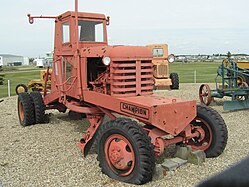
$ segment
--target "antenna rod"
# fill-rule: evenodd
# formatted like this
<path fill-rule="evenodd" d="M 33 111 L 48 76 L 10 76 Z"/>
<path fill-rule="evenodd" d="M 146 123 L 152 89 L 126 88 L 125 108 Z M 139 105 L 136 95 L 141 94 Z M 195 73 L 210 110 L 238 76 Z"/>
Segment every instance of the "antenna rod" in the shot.
<path fill-rule="evenodd" d="M 78 65 L 77 70 L 78 78 L 77 76 L 78 80 L 78 90 L 80 99 L 82 99 L 83 94 L 82 93 L 82 86 L 81 77 L 82 79 L 81 74 L 81 64 L 79 56 L 80 55 L 79 52 L 79 37 L 78 33 L 79 35 L 78 24 L 78 0 L 75 0 L 75 20 L 76 18 L 75 22 L 76 26 L 75 24 L 75 31 L 76 37 L 75 35 L 76 41 L 76 60 Z"/>
<path fill-rule="evenodd" d="M 75 29 L 75 33 L 76 37 L 75 35 L 76 39 L 76 49 L 79 50 L 79 40 L 78 33 L 79 35 L 78 26 L 78 0 L 75 0 L 75 15 L 76 13 L 75 17 L 76 17 L 75 23 L 76 25 Z"/>

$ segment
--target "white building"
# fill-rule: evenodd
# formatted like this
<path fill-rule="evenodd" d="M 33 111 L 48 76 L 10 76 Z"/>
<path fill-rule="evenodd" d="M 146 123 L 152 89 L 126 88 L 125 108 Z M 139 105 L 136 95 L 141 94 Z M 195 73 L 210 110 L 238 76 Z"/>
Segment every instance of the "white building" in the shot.
<path fill-rule="evenodd" d="M 1 55 L 0 58 L 0 67 L 3 66 L 3 59 Z"/>
<path fill-rule="evenodd" d="M 29 59 L 30 58 L 21 56 L 6 54 L 0 54 L 0 67 L 2 63 L 2 66 L 12 66 L 29 65 Z"/>
<path fill-rule="evenodd" d="M 21 65 L 29 65 L 29 58 L 27 57 L 23 57 L 23 64 Z"/>

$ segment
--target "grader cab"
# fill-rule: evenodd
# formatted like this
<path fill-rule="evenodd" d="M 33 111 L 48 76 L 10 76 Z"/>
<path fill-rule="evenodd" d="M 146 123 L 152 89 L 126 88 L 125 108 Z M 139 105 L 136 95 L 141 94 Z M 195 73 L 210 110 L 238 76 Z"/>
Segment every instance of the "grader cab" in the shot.
<path fill-rule="evenodd" d="M 58 16 L 48 16 L 44 18 L 55 18 L 55 44 L 53 62 L 53 72 L 46 74 L 44 93 L 36 92 L 29 93 L 25 92 L 18 95 L 18 112 L 20 124 L 25 126 L 37 123 L 43 123 L 46 118 L 45 110 L 55 109 L 65 113 L 67 109 L 80 113 L 84 113 L 90 124 L 80 141 L 78 145 L 84 156 L 86 156 L 94 142 L 96 142 L 96 151 L 102 172 L 115 179 L 130 183 L 139 184 L 146 183 L 152 179 L 155 166 L 155 159 L 159 157 L 168 145 L 179 143 L 190 145 L 195 149 L 203 149 L 208 157 L 215 157 L 220 155 L 226 146 L 227 138 L 227 131 L 225 123 L 219 114 L 212 109 L 205 106 L 197 106 L 195 101 L 187 101 L 176 98 L 166 98 L 160 95 L 153 94 L 153 58 L 151 52 L 147 47 L 135 46 L 109 46 L 107 40 L 107 31 L 106 27 L 111 19 L 102 14 L 78 12 L 78 2 L 75 0 L 75 12 L 66 12 Z M 46 82 L 51 76 L 51 91 L 46 90 Z M 29 20 L 32 24 L 35 18 L 41 18 L 41 16 L 29 16 Z M 102 122 L 105 115 L 111 119 L 106 122 Z"/>
<path fill-rule="evenodd" d="M 177 73 L 170 73 L 169 75 L 169 63 L 173 63 L 175 60 L 174 54 L 168 55 L 168 45 L 166 44 L 151 44 L 146 46 L 151 50 L 153 57 L 152 61 L 153 65 L 153 70 L 154 88 L 157 89 L 179 89 L 179 77 Z"/>

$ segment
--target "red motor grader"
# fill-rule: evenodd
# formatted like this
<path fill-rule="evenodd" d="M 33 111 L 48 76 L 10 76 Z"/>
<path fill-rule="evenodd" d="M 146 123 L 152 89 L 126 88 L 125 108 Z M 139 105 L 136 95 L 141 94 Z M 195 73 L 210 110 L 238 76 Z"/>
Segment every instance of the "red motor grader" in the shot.
<path fill-rule="evenodd" d="M 45 87 L 42 93 L 36 91 L 29 93 L 25 92 L 18 94 L 18 112 L 20 124 L 24 126 L 45 122 L 45 110 L 55 109 L 64 113 L 67 109 L 80 113 L 84 113 L 91 124 L 80 141 L 79 146 L 84 156 L 86 156 L 95 140 L 96 150 L 102 171 L 110 177 L 122 181 L 135 184 L 142 184 L 151 181 L 155 166 L 155 159 L 161 155 L 167 146 L 179 143 L 191 145 L 193 149 L 200 149 L 205 151 L 207 157 L 217 157 L 224 151 L 227 141 L 227 129 L 224 121 L 216 111 L 205 106 L 197 105 L 195 101 L 187 101 L 176 98 L 166 98 L 162 96 L 153 94 L 153 68 L 151 51 L 147 47 L 137 46 L 108 46 L 106 25 L 109 25 L 110 19 L 102 14 L 78 12 L 78 2 L 75 0 L 75 11 L 69 11 L 55 17 L 51 16 L 34 16 L 28 15 L 30 24 L 34 22 L 34 18 L 55 18 L 55 34 L 52 73 L 48 70 L 45 76 Z M 46 88 L 47 80 L 51 80 L 51 87 L 48 92 Z M 112 119 L 106 123 L 102 121 L 105 115 Z M 121 118 L 114 116 L 115 113 L 125 116 Z"/>

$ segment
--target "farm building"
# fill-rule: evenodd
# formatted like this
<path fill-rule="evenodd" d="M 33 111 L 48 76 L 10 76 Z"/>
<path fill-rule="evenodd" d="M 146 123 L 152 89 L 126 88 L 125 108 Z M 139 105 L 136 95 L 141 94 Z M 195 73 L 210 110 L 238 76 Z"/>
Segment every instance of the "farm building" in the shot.
<path fill-rule="evenodd" d="M 25 65 L 29 65 L 29 58 L 27 57 L 13 55 L 7 54 L 0 54 L 0 64 L 2 64 L 4 66 L 12 66 Z"/>
<path fill-rule="evenodd" d="M 3 66 L 3 59 L 0 55 L 0 67 Z"/>

